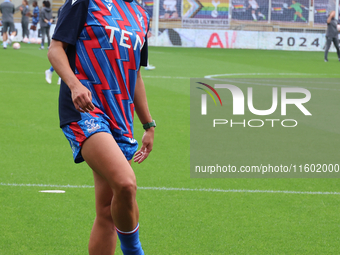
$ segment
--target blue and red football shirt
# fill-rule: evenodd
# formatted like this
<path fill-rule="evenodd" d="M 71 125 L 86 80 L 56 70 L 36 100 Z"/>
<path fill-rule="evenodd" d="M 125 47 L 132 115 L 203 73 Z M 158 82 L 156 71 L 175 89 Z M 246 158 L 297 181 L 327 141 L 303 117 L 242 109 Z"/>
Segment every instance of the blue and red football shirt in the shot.
<path fill-rule="evenodd" d="M 70 65 L 80 82 L 91 91 L 93 104 L 111 119 L 110 125 L 113 132 L 128 137 L 133 138 L 134 95 L 137 73 L 141 65 L 147 66 L 147 34 L 149 22 L 149 15 L 136 1 L 120 0 L 67 0 L 62 8 L 54 34 L 52 38 L 69 44 L 66 51 Z M 81 116 L 74 106 L 71 97 L 71 92 L 66 84 L 62 81 L 59 97 L 59 114 L 61 127 L 72 122 L 79 121 Z"/>

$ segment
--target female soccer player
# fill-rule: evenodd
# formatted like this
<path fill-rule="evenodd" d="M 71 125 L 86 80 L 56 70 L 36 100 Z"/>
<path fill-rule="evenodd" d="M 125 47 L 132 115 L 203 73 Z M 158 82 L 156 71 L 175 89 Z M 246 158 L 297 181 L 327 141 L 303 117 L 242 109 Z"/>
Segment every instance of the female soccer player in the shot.
<path fill-rule="evenodd" d="M 60 125 L 72 148 L 75 163 L 86 161 L 93 171 L 95 188 L 96 210 L 96 216 L 90 237 L 89 248 L 89 254 L 114 254 L 117 232 L 121 242 L 121 248 L 124 254 L 144 254 L 139 239 L 139 212 L 136 200 L 136 179 L 130 163 L 138 146 L 137 141 L 133 137 L 133 115 L 135 110 L 145 130 L 142 140 L 141 148 L 134 157 L 134 161 L 140 163 L 144 161 L 152 150 L 155 124 L 149 112 L 144 85 L 140 72 L 140 65 L 147 65 L 147 36 L 149 17 L 146 11 L 134 1 L 126 0 L 67 0 L 62 9 L 48 54 L 50 62 L 62 79 L 59 98 L 59 109 Z"/>

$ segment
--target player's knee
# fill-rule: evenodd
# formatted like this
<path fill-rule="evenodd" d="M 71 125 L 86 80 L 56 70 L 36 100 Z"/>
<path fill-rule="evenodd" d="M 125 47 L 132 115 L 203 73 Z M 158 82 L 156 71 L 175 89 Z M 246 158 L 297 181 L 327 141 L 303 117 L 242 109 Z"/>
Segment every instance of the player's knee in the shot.
<path fill-rule="evenodd" d="M 121 181 L 117 186 L 116 191 L 116 195 L 121 196 L 119 197 L 124 197 L 124 199 L 128 200 L 134 198 L 135 198 L 137 189 L 136 179 L 134 178 L 128 178 L 126 179 Z"/>

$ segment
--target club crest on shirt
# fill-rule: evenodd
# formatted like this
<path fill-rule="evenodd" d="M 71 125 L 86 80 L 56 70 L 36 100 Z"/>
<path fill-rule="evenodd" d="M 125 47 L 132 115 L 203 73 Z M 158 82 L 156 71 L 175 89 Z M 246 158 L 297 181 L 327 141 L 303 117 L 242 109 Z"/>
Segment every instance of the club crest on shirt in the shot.
<path fill-rule="evenodd" d="M 133 138 L 128 138 L 130 143 L 133 144 L 135 144 L 137 141 Z"/>
<path fill-rule="evenodd" d="M 87 125 L 87 130 L 90 134 L 91 133 L 99 129 L 100 128 L 99 124 L 94 123 L 95 119 L 90 119 L 92 120 L 87 120 L 85 121 L 85 125 Z"/>
<path fill-rule="evenodd" d="M 138 14 L 137 15 L 138 19 L 140 23 L 141 27 L 143 27 L 143 16 Z"/>

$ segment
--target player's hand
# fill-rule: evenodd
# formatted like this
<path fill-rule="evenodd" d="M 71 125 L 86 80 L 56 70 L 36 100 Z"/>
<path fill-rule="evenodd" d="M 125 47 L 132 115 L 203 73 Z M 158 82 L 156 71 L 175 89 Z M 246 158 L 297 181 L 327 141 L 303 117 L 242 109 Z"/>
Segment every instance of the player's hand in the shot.
<path fill-rule="evenodd" d="M 134 162 L 141 163 L 147 158 L 149 154 L 152 150 L 154 137 L 154 127 L 151 127 L 144 132 L 142 140 L 142 146 L 140 150 L 136 152 L 135 156 L 134 157 Z"/>
<path fill-rule="evenodd" d="M 86 87 L 81 84 L 79 84 L 79 85 L 73 88 L 71 92 L 72 94 L 72 100 L 75 107 L 78 111 L 83 113 L 92 111 L 96 108 L 95 107 L 92 102 L 92 97 L 91 93 Z"/>

